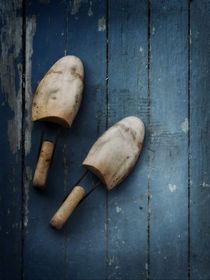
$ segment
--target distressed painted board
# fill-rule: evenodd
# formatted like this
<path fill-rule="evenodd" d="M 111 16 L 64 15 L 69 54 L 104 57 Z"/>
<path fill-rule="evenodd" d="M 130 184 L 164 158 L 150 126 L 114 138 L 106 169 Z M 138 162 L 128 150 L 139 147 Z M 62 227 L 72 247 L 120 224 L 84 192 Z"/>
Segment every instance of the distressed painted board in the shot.
<path fill-rule="evenodd" d="M 19 1 L 11 0 L 0 3 L 1 64 L 0 81 L 2 122 L 1 127 L 0 254 L 0 279 L 92 279 L 152 279 L 157 280 L 168 279 L 210 280 L 210 230 L 208 215 L 209 203 L 209 110 L 208 83 L 209 63 L 209 0 L 200 1 L 162 0 L 122 1 L 118 0 L 90 1 L 63 0 Z M 58 232 L 51 229 L 48 222 L 72 186 L 85 171 L 81 164 L 91 146 L 104 130 L 127 115 L 135 115 L 142 119 L 146 126 L 146 137 L 142 154 L 134 170 L 126 180 L 115 189 L 108 193 L 103 186 L 99 186 L 85 202 L 78 207 L 62 230 Z M 85 69 L 85 87 L 83 101 L 79 112 L 70 130 L 62 130 L 59 138 L 45 191 L 39 192 L 32 188 L 32 179 L 36 163 L 42 131 L 46 140 L 56 138 L 57 128 L 44 124 L 31 122 L 31 101 L 38 83 L 56 60 L 69 53 L 82 58 Z M 80 184 L 88 191 L 98 180 L 95 176 L 88 173 Z"/>
<path fill-rule="evenodd" d="M 81 7 L 72 3 L 68 5 L 51 1 L 51 3 L 33 3 L 27 5 L 27 15 L 33 20 L 35 32 L 29 43 L 29 48 L 33 49 L 32 57 L 27 58 L 31 64 L 32 70 L 31 82 L 34 86 L 32 92 L 28 92 L 29 103 L 37 85 L 37 81 L 41 79 L 43 75 L 56 60 L 65 54 L 72 54 L 81 58 L 88 74 L 88 79 L 85 83 L 84 99 L 79 114 L 70 131 L 62 131 L 56 149 L 49 177 L 46 191 L 42 194 L 32 189 L 31 184 L 25 186 L 26 192 L 29 186 L 28 209 L 29 213 L 25 218 L 27 222 L 25 229 L 24 256 L 24 274 L 26 279 L 36 279 L 40 277 L 44 279 L 64 279 L 68 277 L 84 279 L 86 277 L 93 279 L 101 274 L 101 278 L 105 277 L 106 249 L 105 218 L 105 191 L 98 189 L 88 201 L 96 206 L 91 208 L 84 203 L 78 210 L 63 230 L 58 233 L 49 227 L 48 222 L 61 203 L 64 197 L 84 171 L 81 164 L 90 147 L 96 139 L 105 129 L 105 118 L 103 112 L 105 108 L 105 73 L 106 67 L 105 38 L 106 34 L 104 29 L 105 19 L 105 5 L 95 5 L 95 1 Z M 26 169 L 34 170 L 37 155 L 34 150 L 38 151 L 41 129 L 41 125 L 34 125 L 32 132 L 32 146 L 34 142 L 34 149 L 31 149 L 26 159 Z M 96 256 L 95 246 L 96 242 L 104 244 L 98 253 L 99 265 L 95 266 L 94 260 Z M 84 183 L 90 188 L 94 181 L 91 176 Z M 80 258 L 84 251 L 94 258 Z M 91 43 L 87 49 L 83 47 L 89 39 Z M 97 237 L 95 236 L 96 230 L 95 226 L 100 223 L 101 230 L 97 225 Z M 43 259 L 43 254 L 49 254 L 48 259 Z M 56 26 L 55 32 L 51 32 L 52 26 Z M 30 270 L 35 270 L 35 273 L 31 276 Z M 94 106 L 97 98 L 99 106 Z M 56 270 L 48 268 L 56 265 Z M 80 30 L 79 36 L 75 30 Z M 52 46 L 49 42 L 56 42 Z M 38 238 L 39 233 L 43 238 Z M 46 134 L 49 138 L 49 130 Z M 41 46 L 39 41 L 44 42 Z M 90 29 L 88 34 L 86 28 Z M 93 203 L 98 200 L 98 204 Z"/>
<path fill-rule="evenodd" d="M 210 134 L 210 83 L 209 79 L 210 63 L 210 24 L 209 20 L 210 6 L 210 1 L 192 1 L 191 5 L 190 24 L 191 31 L 190 46 L 190 173 L 191 177 L 190 208 L 190 219 L 191 241 L 190 253 L 191 257 L 191 279 L 210 279 L 210 220 L 209 216 L 210 208 Z"/>
<path fill-rule="evenodd" d="M 22 237 L 22 224 L 21 220 L 22 204 L 22 150 L 22 144 L 21 140 L 22 132 L 22 1 L 1 1 L 0 6 L 0 94 L 1 117 L 0 136 L 0 187 L 0 279 L 21 279 L 21 259 L 22 253 L 21 249 Z M 11 266 L 11 261 L 13 262 Z"/>
<path fill-rule="evenodd" d="M 188 5 L 187 1 L 167 1 L 158 2 L 160 1 L 151 1 L 150 8 L 150 31 L 149 35 L 150 53 L 150 68 L 149 85 L 150 97 L 149 124 L 150 136 L 148 148 L 149 150 L 149 185 L 150 199 L 149 203 L 150 219 L 149 223 L 150 233 L 150 253 L 149 276 L 152 279 L 187 279 L 188 259 L 188 132 L 188 51 Z"/>
<path fill-rule="evenodd" d="M 121 119 L 127 116 L 132 115 L 139 117 L 144 122 L 147 128 L 148 100 L 148 70 L 147 66 L 148 60 L 148 43 L 147 39 L 148 27 L 148 5 L 147 1 L 137 1 L 134 8 L 134 1 L 110 1 L 109 11 L 108 56 L 108 126 L 112 125 Z M 107 226 L 108 236 L 108 279 L 145 279 L 147 275 L 147 216 L 148 218 L 147 197 L 148 181 L 147 154 L 145 148 L 133 172 L 122 184 L 111 191 L 108 195 L 108 222 Z M 148 139 L 147 137 L 144 145 L 146 148 Z"/>
<path fill-rule="evenodd" d="M 96 1 L 88 1 L 80 6 L 76 5 L 76 1 L 69 6 L 68 15 L 68 54 L 74 54 L 81 58 L 84 64 L 85 72 L 85 85 L 84 96 L 80 110 L 76 119 L 71 129 L 69 137 L 65 137 L 65 157 L 68 164 L 66 175 L 66 182 L 68 191 L 85 170 L 81 165 L 92 145 L 96 140 L 105 130 L 106 116 L 106 47 L 106 34 L 105 29 L 106 7 L 105 1 Z M 66 275 L 67 279 L 106 279 L 106 234 L 105 230 L 106 216 L 106 194 L 104 186 L 99 186 L 90 197 L 79 206 L 69 220 L 66 226 Z M 88 191 L 93 186 L 96 179 L 89 174 L 84 181 L 79 184 Z"/>
<path fill-rule="evenodd" d="M 62 234 L 59 235 L 56 231 L 50 230 L 49 221 L 53 212 L 57 206 L 57 201 L 61 201 L 64 194 L 64 152 L 63 148 L 64 144 L 64 138 L 62 133 L 57 145 L 48 179 L 46 190 L 42 192 L 36 191 L 32 186 L 32 179 L 38 154 L 42 129 L 45 124 L 38 123 L 32 124 L 31 119 L 31 107 L 32 99 L 38 83 L 53 64 L 61 57 L 65 55 L 66 41 L 66 22 L 65 18 L 66 10 L 66 6 L 64 1 L 27 1 L 25 10 L 26 14 L 26 70 L 25 109 L 25 139 L 24 147 L 25 151 L 24 186 L 24 206 L 25 210 L 24 217 L 24 242 L 23 246 L 24 252 L 23 267 L 24 279 L 65 279 L 64 263 L 65 257 L 65 239 Z"/>

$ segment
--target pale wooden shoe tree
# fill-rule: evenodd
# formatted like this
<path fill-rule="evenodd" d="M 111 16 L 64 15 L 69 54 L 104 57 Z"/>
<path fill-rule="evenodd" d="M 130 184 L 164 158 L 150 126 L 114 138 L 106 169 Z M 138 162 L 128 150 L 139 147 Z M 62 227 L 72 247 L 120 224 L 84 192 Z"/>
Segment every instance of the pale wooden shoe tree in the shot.
<path fill-rule="evenodd" d="M 106 186 L 107 190 L 111 190 L 125 179 L 131 171 L 135 164 L 140 154 L 144 140 L 145 130 L 143 122 L 139 119 L 132 116 L 123 119 L 107 130 L 93 145 L 83 163 L 84 166 L 98 177 L 102 183 Z M 62 227 L 79 203 L 85 198 L 94 190 L 96 185 L 91 191 L 85 195 L 85 190 L 80 186 L 75 186 L 67 196 L 61 206 L 50 221 L 50 225 L 57 229 L 63 228 Z"/>
<path fill-rule="evenodd" d="M 57 61 L 49 70 L 41 81 L 35 93 L 32 105 L 32 121 L 43 121 L 55 123 L 65 128 L 70 128 L 73 121 L 80 107 L 84 85 L 84 69 L 81 60 L 75 56 L 65 56 Z M 50 141 L 44 141 L 41 146 L 33 181 L 33 186 L 40 189 L 44 189 L 46 185 L 47 177 L 55 147 L 55 144 Z"/>

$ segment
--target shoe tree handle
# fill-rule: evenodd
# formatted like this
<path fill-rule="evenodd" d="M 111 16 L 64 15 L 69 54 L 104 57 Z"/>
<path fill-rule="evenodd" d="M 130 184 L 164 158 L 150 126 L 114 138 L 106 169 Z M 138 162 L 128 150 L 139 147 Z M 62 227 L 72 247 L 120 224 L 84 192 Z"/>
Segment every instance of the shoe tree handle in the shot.
<path fill-rule="evenodd" d="M 36 169 L 34 175 L 33 182 L 33 186 L 39 189 L 43 189 L 45 188 L 48 174 L 51 163 L 52 157 L 54 152 L 55 144 L 49 141 L 44 141 L 42 144 L 40 151 L 39 157 L 37 163 Z"/>
<path fill-rule="evenodd" d="M 68 195 L 62 204 L 53 217 L 50 222 L 50 224 L 53 228 L 57 229 L 61 229 L 74 210 L 85 195 L 85 189 L 80 186 L 75 186 L 72 190 Z"/>

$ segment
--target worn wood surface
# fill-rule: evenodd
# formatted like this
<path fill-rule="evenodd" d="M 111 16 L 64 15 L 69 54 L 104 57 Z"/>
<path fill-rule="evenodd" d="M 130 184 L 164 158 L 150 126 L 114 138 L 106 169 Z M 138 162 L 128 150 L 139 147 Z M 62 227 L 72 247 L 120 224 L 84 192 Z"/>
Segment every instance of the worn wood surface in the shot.
<path fill-rule="evenodd" d="M 0 75 L 1 121 L 0 228 L 0 279 L 122 279 L 168 279 L 210 280 L 210 221 L 208 213 L 210 205 L 209 152 L 209 89 L 209 24 L 210 1 L 154 0 L 129 1 L 117 0 L 71 0 L 42 0 L 38 1 L 4 0 L 0 2 L 0 38 L 1 68 Z M 104 130 L 128 115 L 135 115 L 144 121 L 146 128 L 146 137 L 142 153 L 133 171 L 123 183 L 108 193 L 101 185 L 78 207 L 62 230 L 58 233 L 50 228 L 49 222 L 67 193 L 85 170 L 81 164 L 92 145 Z M 59 128 L 39 123 L 31 124 L 31 102 L 38 83 L 51 66 L 60 58 L 67 54 L 77 55 L 83 61 L 85 70 L 85 87 L 82 105 L 70 130 L 61 130 L 45 190 L 41 193 L 32 188 L 32 178 L 37 159 L 41 136 L 44 130 L 44 140 L 55 140 Z M 88 191 L 98 179 L 88 173 L 80 184 Z"/>
<path fill-rule="evenodd" d="M 150 136 L 148 148 L 149 150 L 149 187 L 150 199 L 149 203 L 150 215 L 149 228 L 150 226 L 150 275 L 151 279 L 186 279 L 188 274 L 188 206 L 188 105 L 188 5 L 187 1 L 170 1 L 164 1 L 162 6 L 156 1 L 151 1 L 150 28 L 150 74 L 149 79 L 150 89 L 150 101 L 149 126 Z"/>
<path fill-rule="evenodd" d="M 16 0 L 8 2 L 4 1 L 0 3 L 0 13 L 1 17 L 0 24 L 0 35 L 1 41 L 0 50 L 1 54 L 0 71 L 0 100 L 2 117 L 0 139 L 0 150 L 1 154 L 0 161 L 0 180 L 1 184 L 0 197 L 0 238 L 1 242 L 0 247 L 0 277 L 3 279 L 17 279 L 21 277 L 22 257 L 22 230 L 23 226 L 22 221 L 22 212 L 23 208 L 22 201 L 22 128 L 22 75 L 23 71 L 22 64 L 22 5 L 21 1 Z"/>
<path fill-rule="evenodd" d="M 29 114 L 25 116 L 25 145 L 24 178 L 25 182 L 24 187 L 25 193 L 24 202 L 26 211 L 24 214 L 24 237 L 23 276 L 26 279 L 43 279 L 47 278 L 52 279 L 64 279 L 65 275 L 63 267 L 63 260 L 65 257 L 65 238 L 59 238 L 55 231 L 49 230 L 49 221 L 51 217 L 52 210 L 56 207 L 56 200 L 63 196 L 64 189 L 64 185 L 61 178 L 64 178 L 63 157 L 63 135 L 62 133 L 57 145 L 51 168 L 48 175 L 48 179 L 45 192 L 36 191 L 32 186 L 32 179 L 36 164 L 39 148 L 40 140 L 43 124 L 39 123 L 31 124 L 31 103 L 38 83 L 53 64 L 61 57 L 65 55 L 65 28 L 66 24 L 65 17 L 65 3 L 55 1 L 51 3 L 36 1 L 27 1 L 25 7 L 26 27 L 26 62 L 26 80 L 25 97 L 26 95 L 25 110 Z M 57 269 L 51 269 L 54 265 Z M 55 137 L 53 133 L 49 136 Z M 53 172 L 55 175 L 52 179 Z"/>
<path fill-rule="evenodd" d="M 138 1 L 134 7 L 134 1 L 125 1 L 111 1 L 109 9 L 109 53 L 108 75 L 109 79 L 108 88 L 108 98 L 109 102 L 108 113 L 108 127 L 125 116 L 132 115 L 139 117 L 145 123 L 146 129 L 146 137 L 141 156 L 134 170 L 125 181 L 116 188 L 109 192 L 107 199 L 108 219 L 108 264 L 107 279 L 145 279 L 147 274 L 147 219 L 148 213 L 147 202 L 148 198 L 147 153 L 146 148 L 148 140 L 148 124 L 147 120 L 148 108 L 148 70 L 147 66 L 148 60 L 148 42 L 147 38 L 148 28 L 148 8 L 147 1 Z"/>

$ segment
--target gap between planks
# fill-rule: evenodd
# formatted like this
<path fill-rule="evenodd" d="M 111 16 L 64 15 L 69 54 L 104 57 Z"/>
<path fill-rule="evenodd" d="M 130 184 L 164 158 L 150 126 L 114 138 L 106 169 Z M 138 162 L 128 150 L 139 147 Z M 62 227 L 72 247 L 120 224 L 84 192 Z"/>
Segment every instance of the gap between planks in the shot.
<path fill-rule="evenodd" d="M 24 126 L 25 118 L 25 86 L 26 66 L 26 1 L 24 0 L 22 2 L 22 118 L 21 122 L 22 124 L 21 139 L 22 137 L 21 146 L 22 153 L 21 164 L 22 162 L 21 171 L 21 182 L 22 186 L 21 191 L 21 279 L 23 280 L 24 278 L 24 230 L 25 210 L 24 212 L 25 206 L 25 182 L 24 178 L 25 166 L 25 124 Z"/>
<path fill-rule="evenodd" d="M 110 5 L 109 0 L 106 0 L 106 129 L 108 129 L 109 123 L 109 30 L 110 12 Z M 106 222 L 105 220 L 106 226 L 105 232 L 106 234 L 106 279 L 108 279 L 108 275 L 109 259 L 109 249 L 108 251 L 109 243 L 109 213 L 108 209 L 109 205 L 108 201 L 109 197 L 108 194 L 108 190 L 106 190 Z"/>
<path fill-rule="evenodd" d="M 187 271 L 188 276 L 188 280 L 190 280 L 191 276 L 191 237 L 190 224 L 191 220 L 190 217 L 191 217 L 190 213 L 190 209 L 191 189 L 191 171 L 190 173 L 191 165 L 191 145 L 190 141 L 191 133 L 191 117 L 190 113 L 191 109 L 191 95 L 190 97 L 191 89 L 191 82 L 190 78 L 191 72 L 191 65 L 190 61 L 191 55 L 191 49 L 190 44 L 191 38 L 191 23 L 190 25 L 191 15 L 190 8 L 191 8 L 190 4 L 191 0 L 188 0 L 188 60 L 187 58 L 188 64 L 188 84 L 187 88 L 188 92 L 188 253 L 187 257 L 188 259 L 187 263 L 188 263 Z"/>
<path fill-rule="evenodd" d="M 150 143 L 150 139 L 151 119 L 151 113 L 150 109 L 151 107 L 150 88 L 150 78 L 151 80 L 150 73 L 151 51 L 151 1 L 149 0 L 148 3 L 148 55 L 148 68 L 147 66 L 148 72 L 148 103 L 147 108 L 148 120 L 147 118 L 148 126 L 148 140 Z M 148 191 L 147 200 L 148 212 L 147 216 L 148 221 L 147 228 L 147 262 L 145 267 L 146 271 L 146 274 L 147 280 L 151 279 L 150 278 L 150 211 L 150 199 L 151 195 L 150 182 L 150 160 L 149 151 L 147 154 L 147 158 L 148 164 L 147 162 L 148 168 L 147 166 L 148 178 Z"/>

